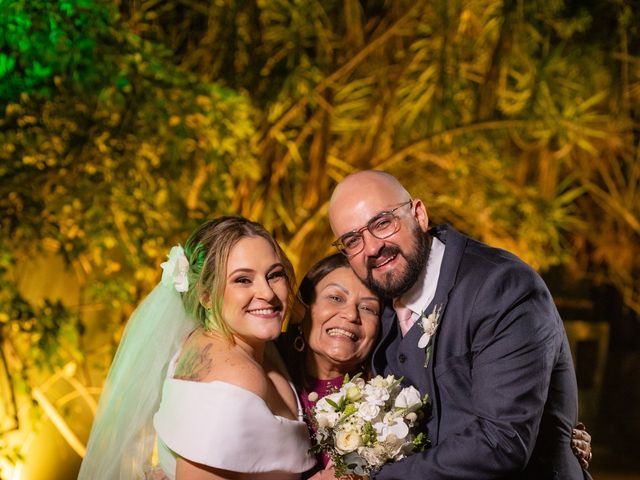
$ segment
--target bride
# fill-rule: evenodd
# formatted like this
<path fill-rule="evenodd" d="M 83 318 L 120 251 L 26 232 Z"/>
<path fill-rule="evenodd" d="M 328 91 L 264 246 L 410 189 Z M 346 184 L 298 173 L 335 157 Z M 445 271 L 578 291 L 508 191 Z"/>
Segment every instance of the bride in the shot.
<path fill-rule="evenodd" d="M 316 462 L 309 454 L 309 436 L 296 395 L 286 375 L 286 370 L 271 343 L 279 334 L 292 294 L 293 270 L 284 253 L 268 233 L 258 224 L 239 217 L 222 217 L 200 226 L 187 241 L 184 249 L 175 246 L 165 264 L 162 281 L 136 310 L 130 319 L 107 379 L 78 479 L 129 480 L 154 477 L 184 480 L 217 479 L 295 479 Z M 157 433 L 157 465 L 151 459 Z"/>

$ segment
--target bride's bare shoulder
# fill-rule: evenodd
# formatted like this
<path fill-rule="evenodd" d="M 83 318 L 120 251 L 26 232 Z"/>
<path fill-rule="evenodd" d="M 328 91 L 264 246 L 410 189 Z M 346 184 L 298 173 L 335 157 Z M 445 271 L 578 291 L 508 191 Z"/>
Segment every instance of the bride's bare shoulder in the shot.
<path fill-rule="evenodd" d="M 177 360 L 173 378 L 177 379 L 201 382 L 211 381 L 210 377 L 214 371 L 214 362 L 217 352 L 221 346 L 216 344 L 217 342 L 212 339 L 205 336 L 202 331 L 196 329 L 189 337 L 182 346 L 179 356 Z"/>
<path fill-rule="evenodd" d="M 174 373 L 173 378 L 198 382 L 207 382 L 220 381 L 232 384 L 252 392 L 262 397 L 266 394 L 267 386 L 267 380 L 263 369 L 253 360 L 238 349 L 230 342 L 220 336 L 211 336 L 197 330 L 187 340 L 181 350 Z"/>

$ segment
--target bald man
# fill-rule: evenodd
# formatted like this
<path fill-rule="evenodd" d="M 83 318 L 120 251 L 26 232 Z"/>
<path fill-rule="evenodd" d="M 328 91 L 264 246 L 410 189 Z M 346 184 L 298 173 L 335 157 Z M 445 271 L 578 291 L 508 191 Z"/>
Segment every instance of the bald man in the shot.
<path fill-rule="evenodd" d="M 347 256 L 354 271 L 369 288 L 388 300 L 381 319 L 381 338 L 371 358 L 375 374 L 402 376 L 432 400 L 426 427 L 433 447 L 389 465 L 372 475 L 373 479 L 507 479 L 566 480 L 590 478 L 570 450 L 571 429 L 577 420 L 577 386 L 569 348 L 563 325 L 549 292 L 538 274 L 514 255 L 470 239 L 447 225 L 428 230 L 428 215 L 422 200 L 412 197 L 393 176 L 377 171 L 362 171 L 346 177 L 335 189 L 329 205 L 330 224 L 337 239 L 333 244 Z"/>

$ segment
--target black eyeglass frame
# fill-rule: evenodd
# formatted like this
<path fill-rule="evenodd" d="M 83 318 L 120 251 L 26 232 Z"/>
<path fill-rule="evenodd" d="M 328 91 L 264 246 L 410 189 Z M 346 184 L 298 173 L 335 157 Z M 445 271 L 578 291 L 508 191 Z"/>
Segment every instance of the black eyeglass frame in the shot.
<path fill-rule="evenodd" d="M 361 248 L 357 251 L 352 253 L 346 253 L 346 247 L 344 243 L 344 238 L 355 235 L 363 239 L 362 231 L 367 230 L 373 237 L 380 239 L 388 238 L 398 232 L 400 228 L 399 220 L 401 219 L 393 212 L 407 205 L 412 206 L 413 198 L 407 201 L 390 210 L 380 212 L 370 219 L 364 227 L 347 232 L 331 243 L 338 251 L 348 257 L 351 257 L 361 252 L 364 247 L 364 239 L 361 244 Z M 381 237 L 371 231 L 371 227 L 377 220 L 386 215 L 391 215 L 394 222 L 394 230 L 390 233 Z"/>

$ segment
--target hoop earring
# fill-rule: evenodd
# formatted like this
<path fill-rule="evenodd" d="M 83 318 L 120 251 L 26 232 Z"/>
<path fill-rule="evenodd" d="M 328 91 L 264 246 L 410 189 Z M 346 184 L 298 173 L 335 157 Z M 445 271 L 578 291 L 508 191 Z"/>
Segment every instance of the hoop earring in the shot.
<path fill-rule="evenodd" d="M 302 332 L 301 328 L 298 324 L 298 334 L 295 338 L 293 342 L 293 347 L 297 352 L 302 353 L 304 350 L 306 345 Z"/>

